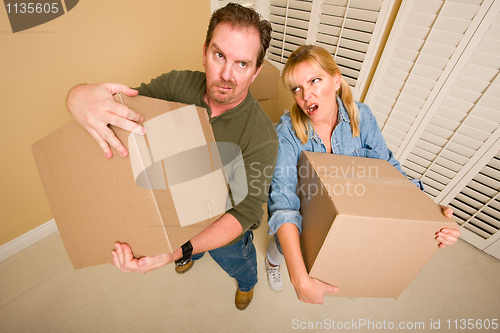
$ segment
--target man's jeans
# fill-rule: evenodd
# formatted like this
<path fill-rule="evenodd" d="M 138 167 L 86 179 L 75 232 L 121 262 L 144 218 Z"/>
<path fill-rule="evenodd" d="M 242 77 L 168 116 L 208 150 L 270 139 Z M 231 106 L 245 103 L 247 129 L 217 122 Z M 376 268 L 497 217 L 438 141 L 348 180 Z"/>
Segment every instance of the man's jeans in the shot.
<path fill-rule="evenodd" d="M 237 280 L 240 291 L 245 292 L 251 291 L 258 281 L 257 274 L 257 268 L 256 251 L 253 242 L 253 231 L 247 231 L 244 237 L 236 243 L 227 247 L 223 247 L 208 251 L 211 256 L 227 274 Z M 192 260 L 199 260 L 205 253 L 199 253 L 192 256 Z"/>

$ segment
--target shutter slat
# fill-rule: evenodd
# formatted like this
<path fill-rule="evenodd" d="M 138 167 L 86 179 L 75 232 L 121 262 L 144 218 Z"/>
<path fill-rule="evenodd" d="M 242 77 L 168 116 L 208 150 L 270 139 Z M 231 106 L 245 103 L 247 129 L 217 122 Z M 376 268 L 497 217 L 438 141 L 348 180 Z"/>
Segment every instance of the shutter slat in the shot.
<path fill-rule="evenodd" d="M 441 165 L 445 168 L 453 172 L 454 172 L 454 176 L 460 171 L 462 166 L 455 162 L 446 158 L 445 159 L 441 153 L 441 156 L 436 160 L 436 164 Z"/>
<path fill-rule="evenodd" d="M 482 184 L 498 191 L 498 182 L 491 178 L 487 176 L 482 173 L 478 173 L 474 178 L 476 181 Z"/>
<path fill-rule="evenodd" d="M 474 179 L 466 186 L 466 188 L 470 188 L 476 192 L 488 197 L 493 197 L 499 192 L 494 189 L 479 182 Z"/>
<path fill-rule="evenodd" d="M 448 5 L 444 6 L 443 10 L 441 14 L 448 17 L 465 20 L 470 22 L 473 18 L 478 9 L 476 5 L 461 3 L 456 3 L 450 2 Z"/>
<path fill-rule="evenodd" d="M 480 192 L 475 190 L 472 188 L 468 186 L 467 186 L 456 196 L 461 195 L 466 195 L 470 197 L 475 198 L 480 202 L 483 204 L 485 204 L 490 198 L 491 197 Z"/>
<path fill-rule="evenodd" d="M 430 177 L 426 177 L 423 181 L 426 186 L 430 186 L 431 187 L 439 192 L 441 192 L 444 188 L 446 186 L 441 183 Z"/>
<path fill-rule="evenodd" d="M 482 203 L 478 201 L 473 199 L 473 198 L 466 195 L 462 193 L 459 193 L 456 198 L 458 200 L 472 207 L 476 210 L 483 206 L 483 204 Z"/>
<path fill-rule="evenodd" d="M 449 160 L 454 162 L 461 166 L 463 166 L 467 163 L 469 159 L 467 157 L 460 154 L 458 154 L 450 150 L 446 150 L 446 149 L 442 151 L 441 157 L 449 159 Z"/>

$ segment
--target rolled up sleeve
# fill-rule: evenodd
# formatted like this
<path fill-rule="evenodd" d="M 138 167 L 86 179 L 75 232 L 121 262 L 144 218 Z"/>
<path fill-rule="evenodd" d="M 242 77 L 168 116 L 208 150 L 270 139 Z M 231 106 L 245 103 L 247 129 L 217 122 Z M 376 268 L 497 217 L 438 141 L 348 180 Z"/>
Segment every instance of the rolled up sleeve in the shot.
<path fill-rule="evenodd" d="M 268 223 L 270 233 L 275 234 L 280 226 L 286 223 L 291 223 L 297 226 L 299 232 L 301 232 L 302 222 L 302 217 L 300 213 L 300 200 L 296 193 L 297 181 L 297 167 L 298 157 L 300 153 L 295 145 L 286 138 L 286 134 L 278 133 L 279 142 L 279 146 L 277 163 L 271 184 L 268 205 L 269 218 Z"/>

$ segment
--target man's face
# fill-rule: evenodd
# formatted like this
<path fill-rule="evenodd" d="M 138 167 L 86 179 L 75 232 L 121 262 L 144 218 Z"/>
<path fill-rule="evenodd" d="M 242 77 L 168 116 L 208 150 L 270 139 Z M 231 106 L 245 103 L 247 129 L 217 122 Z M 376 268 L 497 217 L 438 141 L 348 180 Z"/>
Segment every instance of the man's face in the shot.
<path fill-rule="evenodd" d="M 260 47 L 260 39 L 258 31 L 253 28 L 243 28 L 233 27 L 229 24 L 224 22 L 218 24 L 214 30 L 213 37 L 209 45 L 204 45 L 203 54 L 203 64 L 205 68 L 207 83 L 207 93 L 205 97 L 208 98 L 208 104 L 213 107 L 216 104 L 227 106 L 228 109 L 234 107 L 242 102 L 245 98 L 248 92 L 248 88 L 258 74 L 256 63 L 258 54 Z"/>

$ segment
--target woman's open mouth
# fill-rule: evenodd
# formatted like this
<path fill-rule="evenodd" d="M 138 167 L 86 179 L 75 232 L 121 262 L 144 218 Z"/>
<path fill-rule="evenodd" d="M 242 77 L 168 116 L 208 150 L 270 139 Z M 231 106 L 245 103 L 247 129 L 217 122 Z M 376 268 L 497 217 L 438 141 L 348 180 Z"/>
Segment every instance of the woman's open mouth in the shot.
<path fill-rule="evenodd" d="M 313 104 L 307 108 L 307 111 L 312 114 L 318 109 L 318 105 L 317 104 Z"/>

